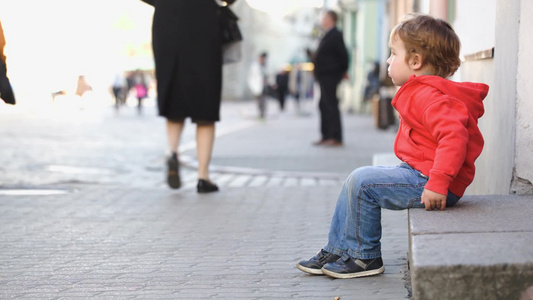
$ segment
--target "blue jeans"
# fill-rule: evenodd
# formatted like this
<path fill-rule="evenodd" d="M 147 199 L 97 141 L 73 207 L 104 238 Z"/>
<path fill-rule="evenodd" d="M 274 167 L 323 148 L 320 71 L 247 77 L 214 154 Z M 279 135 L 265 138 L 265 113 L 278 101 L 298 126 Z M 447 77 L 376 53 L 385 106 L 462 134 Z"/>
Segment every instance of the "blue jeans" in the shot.
<path fill-rule="evenodd" d="M 355 259 L 370 259 L 381 257 L 381 245 L 380 240 L 382 235 L 381 220 L 381 208 L 396 210 L 426 207 L 421 202 L 421 195 L 429 178 L 407 164 L 403 163 L 398 166 L 390 167 L 384 167 L 374 166 L 358 168 L 349 175 L 343 186 L 339 196 L 331 223 L 328 236 L 328 242 L 323 250 L 342 256 L 346 254 Z M 449 192 L 447 199 L 447 206 L 453 206 L 461 198 Z"/>

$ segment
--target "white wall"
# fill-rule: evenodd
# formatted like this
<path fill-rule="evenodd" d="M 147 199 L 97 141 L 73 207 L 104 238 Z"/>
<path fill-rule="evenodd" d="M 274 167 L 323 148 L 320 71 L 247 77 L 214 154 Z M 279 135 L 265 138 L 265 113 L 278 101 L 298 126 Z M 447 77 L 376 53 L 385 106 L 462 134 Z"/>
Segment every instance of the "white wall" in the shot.
<path fill-rule="evenodd" d="M 483 194 L 533 193 L 533 160 L 532 156 L 533 142 L 533 106 L 531 99 L 533 92 L 531 82 L 533 66 L 530 55 L 533 49 L 533 38 L 529 31 L 533 23 L 530 15 L 533 8 L 533 2 L 526 0 L 514 1 L 496 0 L 495 17 L 493 21 L 495 54 L 494 60 L 487 60 L 465 63 L 461 69 L 462 80 L 487 82 L 491 88 L 485 103 L 486 114 L 480 121 L 480 127 L 485 138 L 485 149 L 476 163 L 477 169 L 476 177 L 468 193 Z M 482 47 L 490 44 L 490 39 L 481 33 L 488 31 L 490 20 L 479 20 L 471 13 L 475 8 L 469 0 L 459 1 L 460 5 L 468 3 L 468 6 L 462 6 L 458 13 L 472 16 L 470 36 L 465 41 L 465 48 L 474 50 L 477 43 Z M 465 33 L 468 22 L 458 28 L 459 32 Z M 478 1 L 482 5 L 486 5 L 487 1 Z M 492 17 L 484 14 L 484 18 L 490 19 Z"/>
<path fill-rule="evenodd" d="M 496 0 L 459 0 L 455 2 L 457 11 L 455 20 L 453 24 L 455 30 L 461 41 L 461 54 L 462 56 L 494 47 L 495 43 L 495 33 L 496 29 L 494 25 L 495 24 L 496 10 Z"/>
<path fill-rule="evenodd" d="M 520 7 L 518 39 L 517 83 L 516 116 L 516 140 L 515 177 L 511 189 L 512 192 L 521 193 L 533 193 L 533 187 L 531 184 L 533 181 L 533 99 L 533 85 L 531 84 L 533 76 L 533 60 L 530 58 L 533 51 L 533 36 L 530 29 L 533 28 L 533 19 L 531 15 L 533 11 L 533 1 L 529 0 L 520 0 Z"/>
<path fill-rule="evenodd" d="M 484 148 L 480 156 L 476 162 L 476 175 L 473 183 L 467 190 L 467 194 L 508 194 L 512 175 L 514 140 L 512 133 L 514 129 L 513 119 L 514 117 L 513 108 L 508 101 L 496 101 L 500 98 L 495 94 L 503 92 L 498 92 L 495 82 L 495 59 L 477 61 L 465 62 L 461 68 L 461 77 L 467 81 L 480 82 L 488 84 L 490 88 L 487 96 L 484 101 L 485 110 L 485 114 L 479 121 L 479 126 L 485 140 Z"/>

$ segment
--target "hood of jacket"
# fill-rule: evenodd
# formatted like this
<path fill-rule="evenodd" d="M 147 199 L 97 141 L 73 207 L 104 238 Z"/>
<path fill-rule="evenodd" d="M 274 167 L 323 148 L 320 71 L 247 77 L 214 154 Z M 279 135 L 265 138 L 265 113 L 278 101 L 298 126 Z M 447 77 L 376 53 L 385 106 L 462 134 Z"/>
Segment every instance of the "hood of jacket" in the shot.
<path fill-rule="evenodd" d="M 412 75 L 406 83 L 399 90 L 394 100 L 398 99 L 400 95 L 405 92 L 409 93 L 410 91 L 409 87 L 412 85 L 421 84 L 434 88 L 441 92 L 445 95 L 453 97 L 464 103 L 474 118 L 479 119 L 484 113 L 484 107 L 482 102 L 488 94 L 489 86 L 483 83 L 463 82 L 456 82 L 437 76 L 426 76 L 428 75 L 418 76 Z"/>

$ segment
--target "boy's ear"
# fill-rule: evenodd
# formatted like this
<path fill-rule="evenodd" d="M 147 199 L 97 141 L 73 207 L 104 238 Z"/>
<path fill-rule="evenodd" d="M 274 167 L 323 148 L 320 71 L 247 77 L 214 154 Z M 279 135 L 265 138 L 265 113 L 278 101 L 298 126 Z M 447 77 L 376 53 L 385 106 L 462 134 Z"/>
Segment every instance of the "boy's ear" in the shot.
<path fill-rule="evenodd" d="M 413 71 L 418 71 L 422 68 L 423 64 L 422 58 L 420 54 L 416 53 L 414 54 L 413 54 L 410 60 L 410 66 Z"/>

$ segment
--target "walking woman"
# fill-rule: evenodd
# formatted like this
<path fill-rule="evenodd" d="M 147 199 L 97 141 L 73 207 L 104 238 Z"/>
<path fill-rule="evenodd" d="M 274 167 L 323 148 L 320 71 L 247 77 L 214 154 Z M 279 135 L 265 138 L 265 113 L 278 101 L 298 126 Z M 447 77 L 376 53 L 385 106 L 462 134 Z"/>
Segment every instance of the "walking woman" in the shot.
<path fill-rule="evenodd" d="M 167 177 L 169 186 L 176 189 L 181 186 L 179 173 L 178 148 L 180 139 L 184 126 L 185 119 L 189 117 L 196 126 L 196 133 L 198 168 L 198 180 L 197 189 L 198 193 L 206 193 L 218 191 L 218 187 L 209 180 L 209 167 L 215 136 L 215 122 L 220 120 L 221 85 L 222 81 L 222 58 L 220 28 L 217 13 L 220 6 L 213 0 L 141 0 L 155 7 L 153 19 L 152 38 L 157 84 L 159 114 L 167 119 L 166 126 L 168 138 L 169 156 L 167 162 Z"/>

